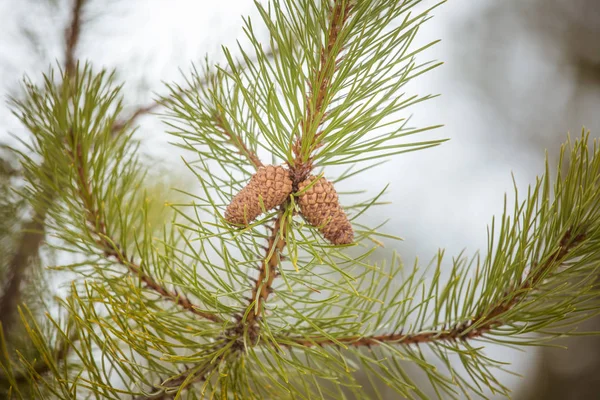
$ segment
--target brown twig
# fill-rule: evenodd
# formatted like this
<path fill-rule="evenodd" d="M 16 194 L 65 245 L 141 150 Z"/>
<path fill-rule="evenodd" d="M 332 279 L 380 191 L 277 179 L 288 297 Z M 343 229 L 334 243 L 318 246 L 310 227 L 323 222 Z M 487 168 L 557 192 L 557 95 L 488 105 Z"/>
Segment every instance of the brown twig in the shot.
<path fill-rule="evenodd" d="M 118 121 L 113 125 L 112 130 L 113 134 L 117 133 L 126 126 L 130 126 L 135 123 L 136 120 L 142 116 L 152 113 L 160 107 L 164 105 L 163 99 L 159 99 L 147 104 L 139 106 L 127 117 Z M 186 93 L 197 89 L 206 85 L 210 79 L 207 78 L 199 80 L 198 85 L 194 85 L 189 88 L 182 88 L 178 90 L 177 95 L 182 95 Z M 272 49 L 264 53 L 266 57 L 272 57 L 276 52 Z"/>
<path fill-rule="evenodd" d="M 258 157 L 255 152 L 251 151 L 245 144 L 239 135 L 232 132 L 226 125 L 226 123 L 222 115 L 218 114 L 214 116 L 215 120 L 216 127 L 220 130 L 223 135 L 226 136 L 230 143 L 237 148 L 239 154 L 246 156 L 251 163 L 257 168 L 263 166 L 263 164 Z"/>
<path fill-rule="evenodd" d="M 151 289 L 166 299 L 176 303 L 184 309 L 198 316 L 217 323 L 223 322 L 223 320 L 218 316 L 209 312 L 201 311 L 200 307 L 195 305 L 185 296 L 175 291 L 170 291 L 161 285 L 149 275 L 144 272 L 141 266 L 130 261 L 123 251 L 120 252 L 114 249 L 113 240 L 107 240 L 104 242 L 105 254 L 107 256 L 112 256 L 122 265 L 128 268 L 131 273 L 137 276 L 144 283 L 146 287 Z"/>
<path fill-rule="evenodd" d="M 318 146 L 320 134 L 318 132 L 326 115 L 327 104 L 324 104 L 330 89 L 332 79 L 341 61 L 339 57 L 344 47 L 335 47 L 341 30 L 350 17 L 353 6 L 349 1 L 337 0 L 331 10 L 327 38 L 327 44 L 321 48 L 319 68 L 315 71 L 316 85 L 309 83 L 309 92 L 306 97 L 305 115 L 300 124 L 300 134 L 292 148 L 295 158 L 292 170 L 294 183 L 302 181 L 308 176 L 312 168 L 312 162 L 309 158 L 305 160 L 306 154 L 310 155 Z M 302 153 L 302 142 L 308 139 L 312 140 L 307 153 Z"/>
<path fill-rule="evenodd" d="M 133 124 L 136 119 L 143 115 L 149 114 L 156 109 L 162 104 L 158 101 L 144 106 L 141 106 L 134 111 L 128 118 L 121 120 L 116 121 L 112 127 L 112 131 L 113 135 L 118 133 L 124 128 Z"/>
<path fill-rule="evenodd" d="M 16 242 L 16 248 L 9 252 L 5 280 L 1 283 L 0 306 L 0 325 L 6 334 L 11 335 L 13 325 L 17 319 L 18 307 L 21 297 L 21 288 L 24 280 L 26 279 L 27 271 L 31 265 L 39 260 L 39 250 L 44 238 L 44 221 L 47 207 L 37 205 L 35 218 L 24 223 L 20 228 L 20 236 Z M 0 162 L 1 175 L 8 177 L 21 175 L 19 170 L 13 169 L 8 161 L 1 159 Z M 46 199 L 50 197 L 50 193 L 46 192 L 41 198 Z M 7 235 L 16 234 L 11 232 L 6 232 Z M 15 209 L 6 211 L 14 213 Z"/>
<path fill-rule="evenodd" d="M 17 308 L 21 295 L 21 286 L 32 258 L 38 258 L 39 249 L 44 239 L 44 225 L 45 215 L 43 210 L 40 211 L 33 220 L 26 222 L 23 228 L 23 233 L 19 241 L 18 246 L 15 252 L 12 256 L 8 265 L 5 288 L 0 297 L 0 324 L 3 328 L 5 332 L 10 333 L 12 326 L 16 319 Z"/>
<path fill-rule="evenodd" d="M 150 114 L 155 111 L 162 106 L 164 106 L 165 100 L 163 97 L 145 105 L 138 106 L 128 117 L 121 119 L 117 120 L 113 125 L 111 129 L 112 134 L 114 135 L 121 131 L 123 128 L 128 127 L 134 124 L 137 119 L 145 115 Z M 204 79 L 199 82 L 198 86 L 197 84 L 189 88 L 181 88 L 177 91 L 177 95 L 181 96 L 207 84 L 208 79 Z"/>
<path fill-rule="evenodd" d="M 147 115 L 155 111 L 162 106 L 164 106 L 165 98 L 160 98 L 145 105 L 140 105 L 127 117 L 116 121 L 112 128 L 113 135 L 117 133 L 127 126 L 131 126 L 137 119 L 145 115 Z M 192 92 L 197 89 L 204 86 L 209 82 L 208 78 L 205 78 L 199 81 L 198 85 L 194 85 L 189 88 L 179 88 L 176 94 L 178 96 L 182 96 L 188 92 Z"/>
<path fill-rule="evenodd" d="M 107 258 L 114 257 L 118 263 L 128 268 L 131 273 L 135 275 L 149 288 L 153 290 L 166 299 L 176 303 L 184 309 L 213 322 L 222 322 L 222 320 L 218 315 L 203 311 L 192 303 L 188 298 L 174 291 L 170 291 L 161 285 L 143 270 L 142 266 L 133 262 L 131 258 L 127 256 L 124 249 L 110 235 L 101 208 L 96 206 L 86 168 L 86 159 L 84 155 L 80 144 L 76 142 L 73 132 L 71 132 L 68 152 L 74 165 L 77 170 L 79 190 L 79 195 L 87 212 L 87 221 L 91 230 L 97 237 L 96 242 L 103 251 Z"/>
<path fill-rule="evenodd" d="M 65 50 L 65 71 L 69 77 L 73 75 L 71 74 L 75 71 L 76 63 L 75 51 L 80 37 L 81 27 L 81 18 L 82 10 L 85 0 L 74 0 L 73 4 L 71 21 L 65 32 L 65 41 L 66 45 Z"/>
<path fill-rule="evenodd" d="M 502 316 L 524 300 L 529 292 L 542 282 L 549 272 L 563 261 L 566 256 L 587 237 L 584 233 L 573 236 L 572 231 L 568 230 L 561 240 L 558 247 L 548 258 L 544 263 L 532 268 L 525 279 L 514 287 L 506 290 L 505 299 L 487 311 L 480 314 L 469 320 L 458 323 L 450 330 L 426 332 L 419 332 L 410 334 L 398 333 L 369 336 L 354 336 L 338 338 L 334 340 L 322 337 L 314 338 L 299 338 L 287 337 L 286 340 L 290 340 L 295 344 L 305 347 L 322 346 L 342 344 L 354 347 L 375 346 L 384 343 L 400 345 L 411 345 L 423 343 L 462 341 L 479 337 L 504 324 Z"/>
<path fill-rule="evenodd" d="M 303 135 L 307 135 L 310 129 L 318 129 L 312 126 L 318 122 L 317 126 L 321 124 L 324 114 L 324 101 L 330 87 L 331 80 L 336 70 L 339 55 L 343 48 L 341 47 L 335 51 L 334 47 L 338 39 L 339 34 L 342 28 L 348 19 L 352 8 L 351 4 L 345 1 L 336 1 L 331 12 L 330 26 L 328 30 L 327 45 L 321 49 L 319 70 L 316 72 L 317 82 L 317 91 L 312 86 L 307 100 L 306 115 L 302 123 L 303 131 Z M 314 110 L 312 109 L 311 104 L 314 104 Z"/>
<path fill-rule="evenodd" d="M 225 359 L 235 353 L 234 351 L 223 351 L 218 357 L 209 359 L 209 360 L 190 368 L 180 374 L 168 379 L 160 385 L 154 387 L 155 392 L 148 395 L 143 395 L 135 397 L 134 400 L 163 400 L 175 398 L 175 393 L 167 393 L 167 389 L 175 389 L 181 387 L 182 384 L 187 381 L 187 387 L 191 387 L 192 384 L 206 380 L 209 376 L 219 365 Z M 219 350 L 226 346 L 222 343 L 217 345 L 212 349 Z"/>
<path fill-rule="evenodd" d="M 285 210 L 287 203 L 281 206 L 278 216 L 274 223 L 271 235 L 269 236 L 267 249 L 261 264 L 259 275 L 252 292 L 250 303 L 252 307 L 245 321 L 247 325 L 252 326 L 261 315 L 263 309 L 268 297 L 272 292 L 272 285 L 274 280 L 277 275 L 277 268 L 281 258 L 281 254 L 286 244 L 285 240 L 287 228 L 287 222 L 285 219 Z"/>

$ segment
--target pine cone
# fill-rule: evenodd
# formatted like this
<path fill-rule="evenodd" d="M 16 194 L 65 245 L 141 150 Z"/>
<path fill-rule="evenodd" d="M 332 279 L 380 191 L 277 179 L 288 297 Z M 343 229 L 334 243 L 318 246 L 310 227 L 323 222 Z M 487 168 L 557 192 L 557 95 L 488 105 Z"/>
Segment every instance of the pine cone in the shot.
<path fill-rule="evenodd" d="M 292 191 L 292 182 L 286 169 L 280 166 L 274 166 L 270 165 L 268 166 L 259 168 L 257 172 L 252 176 L 248 184 L 236 195 L 228 206 L 225 213 L 225 218 L 229 223 L 243 225 L 247 225 L 263 212 L 261 205 L 261 200 L 265 210 L 269 210 L 283 203 Z"/>
<path fill-rule="evenodd" d="M 301 213 L 309 224 L 319 227 L 324 237 L 332 243 L 337 245 L 344 244 L 349 244 L 353 242 L 353 231 L 352 226 L 338 201 L 338 196 L 332 183 L 323 178 L 318 181 L 299 197 L 299 202 Z M 298 185 L 299 192 L 303 190 L 317 177 L 311 176 L 307 179 Z"/>

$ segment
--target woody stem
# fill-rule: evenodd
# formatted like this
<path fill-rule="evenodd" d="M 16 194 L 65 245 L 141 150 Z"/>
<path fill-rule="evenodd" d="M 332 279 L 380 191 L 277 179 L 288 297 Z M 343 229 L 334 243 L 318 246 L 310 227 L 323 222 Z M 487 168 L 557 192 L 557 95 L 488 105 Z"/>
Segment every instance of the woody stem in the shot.
<path fill-rule="evenodd" d="M 269 237 L 265 255 L 262 261 L 258 278 L 252 292 L 250 303 L 252 307 L 246 319 L 247 325 L 253 325 L 262 313 L 266 302 L 272 290 L 272 285 L 277 273 L 277 267 L 280 263 L 281 255 L 286 244 L 287 221 L 285 219 L 285 210 L 288 203 L 287 201 L 281 206 Z"/>

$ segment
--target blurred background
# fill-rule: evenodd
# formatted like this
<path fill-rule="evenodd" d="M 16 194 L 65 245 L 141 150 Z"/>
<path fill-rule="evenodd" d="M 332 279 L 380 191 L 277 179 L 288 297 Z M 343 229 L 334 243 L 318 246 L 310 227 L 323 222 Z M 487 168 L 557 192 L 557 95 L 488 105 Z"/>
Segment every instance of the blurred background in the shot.
<path fill-rule="evenodd" d="M 596 0 L 451 0 L 434 12 L 435 18 L 424 26 L 419 41 L 443 40 L 423 56 L 444 61 L 445 65 L 411 83 L 410 90 L 419 94 L 440 93 L 440 97 L 414 108 L 413 125 L 446 125 L 430 135 L 452 139 L 438 148 L 397 157 L 366 176 L 360 175 L 346 182 L 346 188 L 365 188 L 374 193 L 390 182 L 387 198 L 393 205 L 371 209 L 363 219 L 372 225 L 390 219 L 384 230 L 406 239 L 396 248 L 409 265 L 415 257 L 428 261 L 440 247 L 453 256 L 465 249 L 468 255 L 486 247 L 486 225 L 502 211 L 504 193 L 513 194 L 513 175 L 518 189 L 525 189 L 543 169 L 546 149 L 553 164 L 568 133 L 577 137 L 583 127 L 600 137 L 600 2 Z M 117 80 L 124 82 L 127 112 L 133 112 L 152 103 L 157 94 L 165 94 L 163 82 L 181 81 L 181 73 L 208 54 L 212 61 L 221 61 L 220 45 L 232 45 L 243 36 L 240 14 L 257 17 L 252 2 L 241 0 L 221 0 L 217 2 L 186 0 L 87 0 L 83 10 L 80 36 L 75 53 L 77 58 L 91 61 L 95 67 L 116 68 Z M 0 96 L 19 96 L 19 85 L 24 74 L 38 81 L 51 65 L 64 62 L 66 30 L 72 10 L 72 0 L 0 0 Z M 554 348 L 515 350 L 490 348 L 491 355 L 512 363 L 513 370 L 524 377 L 506 376 L 502 378 L 513 389 L 515 399 L 600 399 L 600 339 L 582 337 L 561 342 L 568 350 Z M 143 139 L 143 152 L 174 171 L 174 175 L 186 173 L 178 152 L 165 146 L 169 139 L 158 116 L 147 114 L 140 116 L 137 136 Z M 29 215 L 4 205 L 0 214 L 3 224 L 0 252 L 0 262 L 6 264 L 22 238 L 18 230 Z M 27 133 L 2 101 L 0 105 L 0 144 L 21 147 L 13 136 L 27 139 Z M 0 147 L 0 179 L 18 181 L 16 165 L 9 153 Z M 600 330 L 600 320 L 590 320 L 580 330 Z M 38 245 L 29 245 L 29 259 L 37 260 Z M 11 194 L 0 192 L 3 205 Z M 0 273 L 3 283 L 12 277 Z M 433 4 L 425 0 L 420 8 Z"/>

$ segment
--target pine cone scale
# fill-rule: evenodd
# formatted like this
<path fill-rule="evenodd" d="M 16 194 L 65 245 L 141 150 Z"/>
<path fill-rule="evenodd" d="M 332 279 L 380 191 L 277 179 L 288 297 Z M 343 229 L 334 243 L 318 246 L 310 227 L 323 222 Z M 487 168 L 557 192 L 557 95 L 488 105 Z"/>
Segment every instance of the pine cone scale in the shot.
<path fill-rule="evenodd" d="M 301 212 L 307 222 L 313 226 L 318 227 L 324 237 L 332 243 L 337 245 L 342 244 L 349 244 L 353 242 L 353 231 L 352 226 L 345 213 L 341 207 L 338 200 L 338 196 L 332 183 L 323 178 L 321 178 L 310 187 L 306 189 L 317 178 L 311 175 L 309 178 L 300 183 L 298 187 L 300 191 L 306 190 L 299 198 L 298 202 L 300 207 Z"/>
<path fill-rule="evenodd" d="M 225 220 L 231 224 L 242 225 L 248 225 L 258 217 L 264 211 L 268 211 L 283 203 L 292 191 L 292 182 L 289 176 L 289 171 L 282 167 L 269 165 L 265 167 L 261 167 L 251 178 L 249 182 L 232 200 L 228 206 L 225 213 Z"/>

